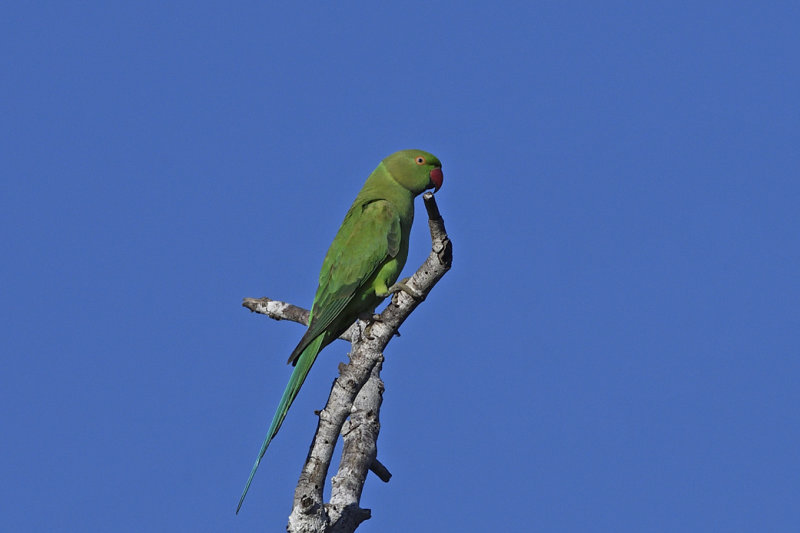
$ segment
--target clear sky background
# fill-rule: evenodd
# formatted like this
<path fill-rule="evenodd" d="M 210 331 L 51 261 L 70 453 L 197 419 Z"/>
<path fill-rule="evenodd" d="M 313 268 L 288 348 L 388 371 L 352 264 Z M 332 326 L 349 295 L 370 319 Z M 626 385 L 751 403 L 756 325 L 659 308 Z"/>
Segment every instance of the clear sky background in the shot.
<path fill-rule="evenodd" d="M 454 246 L 454 266 L 387 349 L 379 457 L 395 475 L 387 485 L 370 476 L 361 503 L 374 514 L 358 531 L 786 532 L 800 524 L 800 278 L 800 7 L 791 2 L 503 2 L 465 8 L 463 2 L 404 2 L 393 7 L 371 3 L 145 2 L 11 2 L 0 16 L 2 294 L 0 398 L 0 531 L 284 531 L 294 487 L 332 381 L 349 346 L 336 342 L 322 353 L 259 471 L 241 514 L 233 515 L 238 498 L 290 371 L 284 363 L 304 328 L 270 320 L 239 307 L 242 297 L 262 295 L 310 306 L 323 255 L 364 179 L 385 155 L 411 146 L 434 152 L 444 163 L 444 188 L 436 195 Z M 431 248 L 420 201 L 406 273 L 413 272 Z"/>

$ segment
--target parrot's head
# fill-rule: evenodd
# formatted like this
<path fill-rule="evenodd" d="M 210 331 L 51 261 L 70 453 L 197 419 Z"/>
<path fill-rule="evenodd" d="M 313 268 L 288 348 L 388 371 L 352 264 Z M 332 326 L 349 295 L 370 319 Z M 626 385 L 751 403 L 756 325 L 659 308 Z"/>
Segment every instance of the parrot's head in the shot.
<path fill-rule="evenodd" d="M 383 162 L 397 182 L 416 195 L 427 189 L 434 188 L 435 192 L 441 188 L 443 181 L 442 164 L 436 156 L 421 150 L 403 150 L 386 157 Z"/>

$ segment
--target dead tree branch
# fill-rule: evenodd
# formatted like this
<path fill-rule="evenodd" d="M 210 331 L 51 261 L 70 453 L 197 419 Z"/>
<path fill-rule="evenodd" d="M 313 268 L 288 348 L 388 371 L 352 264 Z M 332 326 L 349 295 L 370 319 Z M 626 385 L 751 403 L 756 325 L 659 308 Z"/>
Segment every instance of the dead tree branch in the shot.
<path fill-rule="evenodd" d="M 428 192 L 423 197 L 429 220 L 432 248 L 430 255 L 406 284 L 415 294 L 414 298 L 405 292 L 396 293 L 378 320 L 372 323 L 369 334 L 365 334 L 366 322 L 358 321 L 341 336 L 351 342 L 350 362 L 339 366 L 340 375 L 333 384 L 327 404 L 319 414 L 319 423 L 295 492 L 293 507 L 287 528 L 290 533 L 342 533 L 355 531 L 359 524 L 371 516 L 370 510 L 358 507 L 368 470 L 372 470 L 382 481 L 388 481 L 392 474 L 377 460 L 377 440 L 380 428 L 379 414 L 384 386 L 380 378 L 384 349 L 406 319 L 450 268 L 452 261 L 452 246 L 432 193 Z M 246 298 L 242 306 L 277 320 L 286 319 L 307 325 L 308 311 L 290 304 L 265 298 L 258 299 Z M 338 472 L 333 478 L 330 502 L 323 502 L 323 488 L 339 433 L 343 436 L 344 446 Z"/>

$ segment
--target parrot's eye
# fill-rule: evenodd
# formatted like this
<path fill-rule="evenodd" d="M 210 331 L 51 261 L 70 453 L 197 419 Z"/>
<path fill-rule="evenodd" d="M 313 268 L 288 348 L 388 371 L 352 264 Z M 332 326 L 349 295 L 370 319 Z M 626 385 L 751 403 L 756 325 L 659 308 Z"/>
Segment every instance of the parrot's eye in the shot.
<path fill-rule="evenodd" d="M 422 156 L 417 156 L 415 162 L 416 160 L 416 164 L 421 165 L 425 164 L 426 161 L 424 157 Z"/>

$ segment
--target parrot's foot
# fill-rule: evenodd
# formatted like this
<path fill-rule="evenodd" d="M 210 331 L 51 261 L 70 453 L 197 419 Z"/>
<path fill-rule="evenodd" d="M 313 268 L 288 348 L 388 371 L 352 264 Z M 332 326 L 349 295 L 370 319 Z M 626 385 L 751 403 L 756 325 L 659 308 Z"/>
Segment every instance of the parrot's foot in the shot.
<path fill-rule="evenodd" d="M 363 330 L 363 335 L 365 337 L 372 340 L 371 329 L 375 322 L 381 322 L 381 315 L 374 313 L 365 313 L 360 313 L 359 318 L 360 320 L 367 323 Z M 362 334 L 361 331 L 359 331 L 359 338 Z"/>
<path fill-rule="evenodd" d="M 410 278 L 404 278 L 394 284 L 388 288 L 388 293 L 395 295 L 400 292 L 405 292 L 411 296 L 415 300 L 419 302 L 424 301 L 425 297 L 424 295 L 415 289 L 411 288 L 407 283 Z"/>
<path fill-rule="evenodd" d="M 364 335 L 367 339 L 371 340 L 374 338 L 371 333 L 371 330 L 375 323 L 383 322 L 381 316 L 377 314 L 373 314 L 367 325 L 364 329 Z M 400 337 L 401 335 L 398 329 L 393 332 L 394 336 Z"/>
<path fill-rule="evenodd" d="M 381 321 L 379 315 L 373 315 L 373 320 L 369 322 L 364 331 L 364 335 L 368 340 L 372 340 L 374 338 L 371 333 L 371 330 L 374 324 Z"/>

